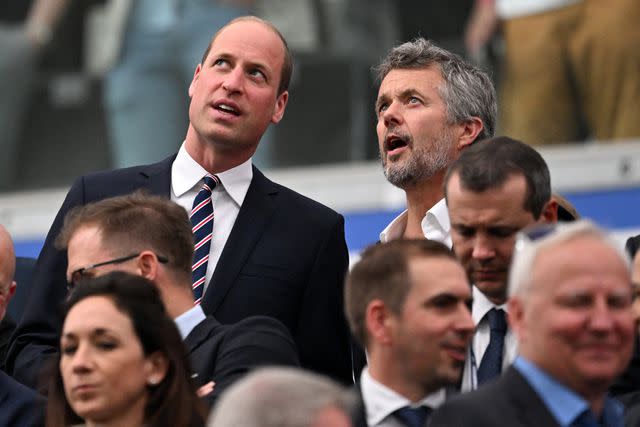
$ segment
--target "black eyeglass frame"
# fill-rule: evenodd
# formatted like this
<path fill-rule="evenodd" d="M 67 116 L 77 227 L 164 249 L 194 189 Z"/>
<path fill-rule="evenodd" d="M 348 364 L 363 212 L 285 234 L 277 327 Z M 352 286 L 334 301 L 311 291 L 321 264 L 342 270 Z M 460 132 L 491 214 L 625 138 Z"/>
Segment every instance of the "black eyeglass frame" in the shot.
<path fill-rule="evenodd" d="M 67 282 L 67 286 L 68 290 L 72 290 L 79 281 L 83 279 L 85 272 L 102 266 L 122 263 L 133 259 L 141 255 L 142 251 L 137 253 L 94 264 L 74 270 L 71 274 L 71 280 Z M 160 263 L 164 264 L 168 263 L 168 258 L 161 255 L 155 254 L 157 258 Z"/>

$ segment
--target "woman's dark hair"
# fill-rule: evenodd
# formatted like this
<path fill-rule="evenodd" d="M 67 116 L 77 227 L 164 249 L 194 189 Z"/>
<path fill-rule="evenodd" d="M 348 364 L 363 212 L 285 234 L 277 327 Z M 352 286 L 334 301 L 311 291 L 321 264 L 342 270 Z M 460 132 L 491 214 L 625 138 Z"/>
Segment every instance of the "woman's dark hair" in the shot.
<path fill-rule="evenodd" d="M 146 426 L 161 427 L 190 427 L 203 425 L 206 418 L 206 410 L 204 405 L 196 395 L 196 389 L 190 378 L 190 364 L 178 331 L 173 321 L 167 314 L 158 291 L 152 282 L 142 277 L 122 272 L 113 272 L 102 276 L 81 281 L 74 289 L 65 303 L 63 311 L 63 320 L 78 302 L 93 296 L 103 296 L 111 298 L 117 309 L 129 318 L 146 356 L 156 352 L 163 354 L 168 361 L 168 368 L 165 377 L 158 385 L 150 386 L 145 412 L 144 422 Z M 60 352 L 49 387 L 49 400 L 47 412 L 47 427 L 61 427 L 71 425 L 82 421 L 70 406 L 64 393 L 62 377 L 59 368 Z"/>

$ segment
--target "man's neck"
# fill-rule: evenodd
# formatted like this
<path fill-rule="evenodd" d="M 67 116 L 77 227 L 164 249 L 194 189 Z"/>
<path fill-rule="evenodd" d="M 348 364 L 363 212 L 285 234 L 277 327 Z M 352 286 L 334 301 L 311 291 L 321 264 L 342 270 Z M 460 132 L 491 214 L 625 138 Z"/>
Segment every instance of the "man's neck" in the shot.
<path fill-rule="evenodd" d="M 422 221 L 427 211 L 430 209 L 444 197 L 442 187 L 444 178 L 443 173 L 439 173 L 428 180 L 405 189 L 407 209 L 407 224 L 403 238 L 424 238 L 424 233 L 422 229 Z"/>
<path fill-rule="evenodd" d="M 437 388 L 432 391 L 425 390 L 421 384 L 414 382 L 404 381 L 405 375 L 398 369 L 394 369 L 393 363 L 388 363 L 383 367 L 372 357 L 370 357 L 368 367 L 369 374 L 374 380 L 404 397 L 413 403 L 419 402 L 432 392 L 436 392 Z"/>
<path fill-rule="evenodd" d="M 227 171 L 247 161 L 254 153 L 257 146 L 241 149 L 241 147 L 236 147 L 224 149 L 217 146 L 212 142 L 204 141 L 195 131 L 190 124 L 185 141 L 185 148 L 188 154 L 200 165 L 211 174 L 215 174 Z"/>
<path fill-rule="evenodd" d="M 161 293 L 162 299 L 168 314 L 173 320 L 188 311 L 194 306 L 192 294 L 187 287 L 181 284 L 171 284 L 164 287 Z"/>

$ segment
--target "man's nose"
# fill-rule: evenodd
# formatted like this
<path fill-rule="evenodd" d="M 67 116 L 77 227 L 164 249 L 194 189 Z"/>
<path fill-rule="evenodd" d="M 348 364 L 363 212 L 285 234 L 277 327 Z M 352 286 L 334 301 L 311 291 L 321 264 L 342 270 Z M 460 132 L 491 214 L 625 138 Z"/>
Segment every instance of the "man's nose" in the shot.
<path fill-rule="evenodd" d="M 224 80 L 223 81 L 222 86 L 226 91 L 231 93 L 238 92 L 242 90 L 243 81 L 244 77 L 243 71 L 238 67 L 236 67 L 224 76 Z"/>

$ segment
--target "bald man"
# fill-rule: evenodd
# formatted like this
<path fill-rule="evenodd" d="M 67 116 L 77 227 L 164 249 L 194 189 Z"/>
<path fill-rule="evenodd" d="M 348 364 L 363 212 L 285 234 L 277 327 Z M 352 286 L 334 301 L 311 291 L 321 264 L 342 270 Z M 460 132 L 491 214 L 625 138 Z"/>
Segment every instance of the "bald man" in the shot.
<path fill-rule="evenodd" d="M 8 232 L 4 226 L 0 225 L 0 369 L 4 371 L 4 360 L 10 336 L 15 328 L 15 323 L 9 318 L 5 319 L 6 311 L 10 300 L 15 292 L 16 284 L 14 280 L 15 266 L 15 253 L 12 240 Z"/>

